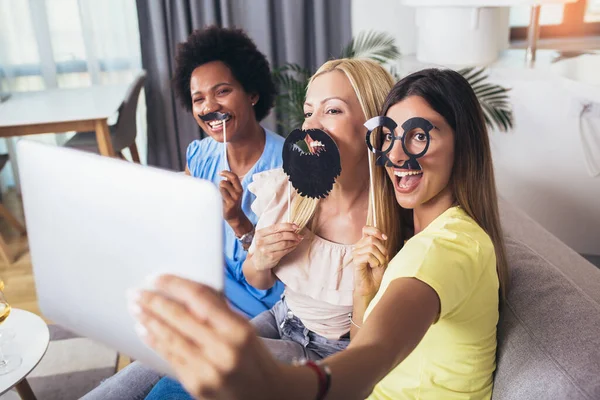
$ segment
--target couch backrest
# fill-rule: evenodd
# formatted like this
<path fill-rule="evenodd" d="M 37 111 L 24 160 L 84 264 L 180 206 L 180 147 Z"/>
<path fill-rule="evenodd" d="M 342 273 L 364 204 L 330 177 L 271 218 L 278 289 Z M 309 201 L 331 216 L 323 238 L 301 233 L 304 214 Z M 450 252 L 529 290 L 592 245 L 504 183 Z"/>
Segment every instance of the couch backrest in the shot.
<path fill-rule="evenodd" d="M 498 343 L 498 362 L 494 385 L 493 400 L 530 399 L 600 399 L 600 270 L 579 255 L 523 213 L 506 202 L 501 201 L 501 219 L 506 238 L 506 244 L 511 277 L 508 297 L 500 317 Z"/>

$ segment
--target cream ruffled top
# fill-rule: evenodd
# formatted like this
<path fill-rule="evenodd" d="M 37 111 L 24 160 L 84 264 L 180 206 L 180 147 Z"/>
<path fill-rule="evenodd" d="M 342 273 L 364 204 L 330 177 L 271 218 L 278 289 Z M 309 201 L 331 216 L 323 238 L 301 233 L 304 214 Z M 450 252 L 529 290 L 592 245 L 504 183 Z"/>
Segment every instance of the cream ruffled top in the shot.
<path fill-rule="evenodd" d="M 274 269 L 275 276 L 285 284 L 284 295 L 290 309 L 304 324 L 310 330 L 329 339 L 337 339 L 350 330 L 349 314 L 352 310 L 353 288 L 352 245 L 339 244 L 323 239 L 305 228 L 301 233 L 304 237 L 296 249 L 284 257 Z M 281 168 L 262 172 L 253 176 L 253 182 L 247 187 L 256 197 L 251 207 L 258 218 L 256 231 L 277 223 L 287 221 L 288 204 L 287 200 L 288 186 L 288 178 Z M 298 194 L 292 188 L 292 201 Z M 253 253 L 255 249 L 253 242 L 248 252 Z"/>

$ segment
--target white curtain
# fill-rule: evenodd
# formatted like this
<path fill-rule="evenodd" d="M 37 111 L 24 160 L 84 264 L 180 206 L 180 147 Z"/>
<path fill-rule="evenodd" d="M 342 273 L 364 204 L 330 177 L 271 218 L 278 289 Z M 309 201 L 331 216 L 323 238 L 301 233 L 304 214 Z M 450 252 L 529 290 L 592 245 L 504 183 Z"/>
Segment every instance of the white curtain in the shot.
<path fill-rule="evenodd" d="M 141 55 L 138 22 L 135 0 L 0 0 L 0 93 L 76 87 L 131 82 L 136 72 L 141 69 Z M 141 96 L 138 112 L 138 147 L 144 163 L 146 154 L 145 96 Z M 61 135 L 36 135 L 30 138 L 62 144 L 69 136 Z M 4 185 L 12 180 L 3 172 Z"/>

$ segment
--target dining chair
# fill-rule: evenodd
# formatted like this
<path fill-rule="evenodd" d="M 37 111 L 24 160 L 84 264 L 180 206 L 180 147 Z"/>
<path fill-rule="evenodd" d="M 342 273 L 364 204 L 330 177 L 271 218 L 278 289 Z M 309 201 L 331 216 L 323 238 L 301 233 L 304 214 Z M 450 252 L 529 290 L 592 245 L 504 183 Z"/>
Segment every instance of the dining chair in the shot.
<path fill-rule="evenodd" d="M 140 159 L 137 147 L 135 142 L 137 131 L 136 117 L 138 101 L 141 90 L 144 85 L 146 77 L 146 72 L 142 70 L 136 77 L 130 86 L 123 102 L 119 108 L 117 121 L 114 125 L 110 126 L 110 132 L 112 144 L 116 154 L 124 158 L 122 151 L 126 148 L 129 148 L 133 161 L 140 164 Z M 64 144 L 64 146 L 90 152 L 99 153 L 99 149 L 95 131 L 88 132 L 79 132 Z"/>
<path fill-rule="evenodd" d="M 22 235 L 26 235 L 26 229 L 24 225 L 6 208 L 2 202 L 0 202 L 0 218 L 2 218 Z M 11 265 L 14 260 L 14 255 L 10 249 L 4 238 L 0 234 L 0 259 Z M 0 171 L 4 168 L 7 163 L 9 159 L 8 154 L 0 154 Z"/>

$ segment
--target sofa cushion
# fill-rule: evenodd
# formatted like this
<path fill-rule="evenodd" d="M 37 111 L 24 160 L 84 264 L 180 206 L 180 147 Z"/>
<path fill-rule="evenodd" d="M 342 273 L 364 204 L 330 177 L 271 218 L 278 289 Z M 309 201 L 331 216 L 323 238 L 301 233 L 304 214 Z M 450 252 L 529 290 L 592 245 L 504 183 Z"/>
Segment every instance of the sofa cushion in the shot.
<path fill-rule="evenodd" d="M 501 206 L 502 222 L 506 237 L 506 246 L 511 277 L 508 297 L 500 315 L 498 343 L 498 362 L 494 386 L 493 399 L 600 399 L 600 271 L 521 212 L 502 202 Z"/>

